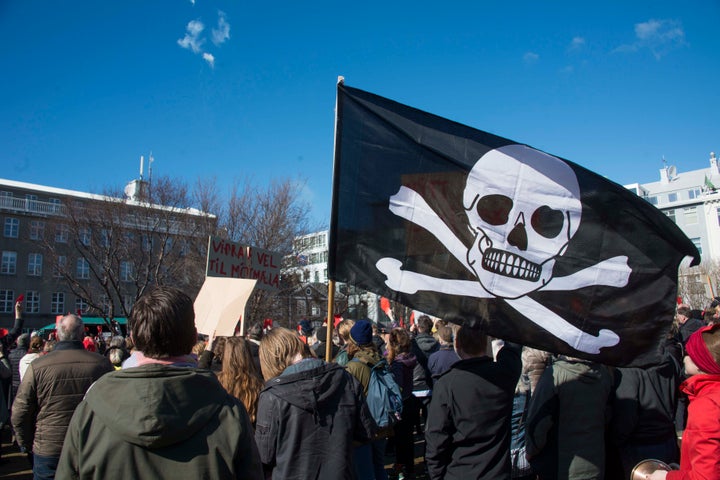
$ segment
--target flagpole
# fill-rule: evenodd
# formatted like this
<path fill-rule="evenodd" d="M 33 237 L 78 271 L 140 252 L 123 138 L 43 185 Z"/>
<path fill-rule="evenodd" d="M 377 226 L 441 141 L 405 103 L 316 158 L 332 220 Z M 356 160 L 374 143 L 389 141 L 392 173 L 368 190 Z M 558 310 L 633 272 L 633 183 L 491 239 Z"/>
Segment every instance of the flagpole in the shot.
<path fill-rule="evenodd" d="M 339 87 L 344 84 L 344 76 L 338 76 L 337 81 L 336 100 L 335 111 L 333 172 L 332 179 L 333 185 L 332 189 L 330 229 L 328 239 L 328 272 L 332 277 L 334 275 L 336 258 L 335 250 L 337 219 L 337 186 L 339 181 L 338 162 L 340 156 L 338 152 L 339 146 L 338 137 L 338 133 L 341 127 L 338 97 Z M 334 278 L 328 280 L 328 307 L 326 349 L 325 357 L 328 362 L 332 360 L 332 343 L 334 323 L 334 303 L 335 283 Z"/>

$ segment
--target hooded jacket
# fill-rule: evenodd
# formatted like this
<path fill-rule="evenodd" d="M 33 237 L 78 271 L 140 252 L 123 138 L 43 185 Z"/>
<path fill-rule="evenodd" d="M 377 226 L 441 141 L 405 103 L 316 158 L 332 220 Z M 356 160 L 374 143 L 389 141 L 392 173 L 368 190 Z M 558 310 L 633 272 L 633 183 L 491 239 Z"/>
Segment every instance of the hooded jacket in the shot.
<path fill-rule="evenodd" d="M 426 443 L 426 464 L 431 479 L 459 480 L 484 478 L 510 480 L 510 462 L 511 418 L 514 390 L 521 372 L 520 346 L 509 342 L 499 351 L 496 363 L 490 356 L 475 357 L 459 360 L 436 381 L 432 399 L 429 406 L 425 435 Z"/>
<path fill-rule="evenodd" d="M 607 367 L 597 363 L 583 360 L 561 357 L 544 371 L 531 398 L 526 423 L 526 451 L 532 467 L 544 479 L 563 480 L 568 479 L 581 480 L 600 480 L 604 478 L 605 455 L 604 438 L 609 397 L 612 387 L 612 377 Z"/>
<path fill-rule="evenodd" d="M 416 356 L 412 353 L 402 353 L 395 357 L 389 367 L 396 382 L 400 386 L 402 394 L 402 398 L 404 402 L 412 397 L 414 382 L 414 370 L 418 363 Z"/>
<path fill-rule="evenodd" d="M 273 479 L 333 480 L 353 478 L 352 457 L 353 441 L 368 442 L 372 436 L 374 424 L 366 405 L 361 384 L 339 365 L 312 358 L 308 358 L 290 366 L 279 376 L 268 381 L 259 396 L 255 438 L 265 470 L 271 470 Z"/>
<path fill-rule="evenodd" d="M 68 429 L 57 472 L 57 478 L 105 479 L 110 478 L 156 479 L 262 479 L 262 470 L 254 443 L 249 418 L 243 405 L 223 389 L 212 372 L 193 368 L 151 364 L 112 372 L 106 375 L 94 384 L 78 407 Z"/>
<path fill-rule="evenodd" d="M 718 432 L 720 432 L 720 375 L 700 374 L 691 377 L 681 385 L 681 390 L 689 396 L 688 421 L 682 440 L 680 469 L 668 473 L 667 480 L 700 480 L 720 478 L 720 442 Z"/>

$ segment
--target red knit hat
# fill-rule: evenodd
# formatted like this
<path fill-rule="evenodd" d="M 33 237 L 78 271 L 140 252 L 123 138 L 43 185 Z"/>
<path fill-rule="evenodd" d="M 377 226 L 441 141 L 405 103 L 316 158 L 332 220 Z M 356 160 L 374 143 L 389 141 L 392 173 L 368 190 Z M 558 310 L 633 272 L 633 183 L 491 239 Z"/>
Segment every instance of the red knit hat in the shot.
<path fill-rule="evenodd" d="M 686 347 L 687 353 L 698 368 L 703 372 L 710 374 L 720 374 L 720 325 L 712 325 L 701 328 L 691 335 L 687 342 Z"/>

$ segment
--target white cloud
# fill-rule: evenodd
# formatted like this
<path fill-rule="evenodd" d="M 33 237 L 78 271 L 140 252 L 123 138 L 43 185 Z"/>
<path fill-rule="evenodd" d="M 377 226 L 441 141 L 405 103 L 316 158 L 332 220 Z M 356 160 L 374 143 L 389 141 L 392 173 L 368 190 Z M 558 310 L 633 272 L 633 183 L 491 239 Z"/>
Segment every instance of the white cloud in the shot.
<path fill-rule="evenodd" d="M 523 60 L 527 65 L 536 63 L 539 59 L 539 55 L 533 52 L 526 52 L 523 56 Z"/>
<path fill-rule="evenodd" d="M 583 48 L 585 44 L 586 43 L 584 38 L 582 37 L 577 36 L 572 39 L 568 48 L 568 50 L 573 51 L 577 51 Z"/>
<path fill-rule="evenodd" d="M 615 50 L 618 52 L 636 52 L 645 49 L 649 50 L 656 59 L 659 60 L 670 52 L 687 45 L 683 28 L 679 21 L 666 19 L 662 20 L 651 19 L 646 22 L 635 24 L 634 29 L 636 39 L 633 43 L 622 45 Z"/>
<path fill-rule="evenodd" d="M 214 68 L 215 58 L 212 54 L 205 52 L 202 55 L 203 58 L 208 64 L 211 68 Z"/>
<path fill-rule="evenodd" d="M 188 23 L 185 36 L 177 41 L 181 48 L 190 49 L 195 53 L 200 53 L 202 45 L 204 44 L 205 40 L 199 37 L 204 29 L 204 26 L 202 22 L 198 20 L 193 20 Z"/>
<path fill-rule="evenodd" d="M 220 45 L 230 38 L 230 24 L 227 22 L 225 13 L 219 10 L 218 15 L 218 23 L 217 28 L 212 29 L 212 42 L 216 45 Z"/>

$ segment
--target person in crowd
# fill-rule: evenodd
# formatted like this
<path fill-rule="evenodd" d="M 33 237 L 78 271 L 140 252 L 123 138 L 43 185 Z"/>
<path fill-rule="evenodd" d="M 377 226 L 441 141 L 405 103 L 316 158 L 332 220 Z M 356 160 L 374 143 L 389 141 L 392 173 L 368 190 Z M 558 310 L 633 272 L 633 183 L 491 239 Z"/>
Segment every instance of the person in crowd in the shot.
<path fill-rule="evenodd" d="M 0 352 L 7 358 L 11 366 L 11 377 L 4 379 L 0 379 L 0 392 L 7 400 L 7 408 L 11 408 L 15 396 L 20 383 L 19 376 L 19 360 L 24 354 L 18 356 L 16 364 L 10 359 L 11 349 L 21 334 L 24 322 L 22 314 L 23 309 L 23 305 L 22 301 L 16 301 L 14 306 L 15 308 L 15 320 L 12 328 L 8 330 L 4 328 L 0 328 Z"/>
<path fill-rule="evenodd" d="M 718 323 L 718 316 L 716 310 L 713 308 L 707 308 L 703 313 L 703 320 L 705 325 L 713 325 L 717 323 Z"/>
<path fill-rule="evenodd" d="M 349 319 L 343 319 L 337 326 L 338 338 L 340 342 L 340 350 L 333 361 L 342 367 L 346 366 L 349 360 L 347 352 L 350 334 L 350 330 L 356 321 Z"/>
<path fill-rule="evenodd" d="M 614 370 L 615 386 L 611 406 L 612 415 L 609 429 L 611 444 L 615 449 L 620 460 L 624 478 L 630 478 L 632 470 L 640 461 L 650 458 L 660 460 L 669 464 L 678 462 L 678 449 L 674 418 L 677 405 L 682 366 L 682 346 L 673 338 L 668 338 L 662 345 L 662 356 L 658 364 L 641 368 L 619 367 Z"/>
<path fill-rule="evenodd" d="M 678 330 L 679 339 L 684 346 L 691 335 L 704 325 L 701 319 L 695 318 L 691 315 L 692 309 L 686 304 L 682 304 L 678 306 L 675 319 L 679 326 L 679 332 Z"/>
<path fill-rule="evenodd" d="M 315 338 L 316 340 L 311 347 L 317 357 L 321 359 L 325 359 L 326 355 L 327 341 L 327 326 L 325 325 L 320 328 L 316 329 L 315 334 Z M 338 346 L 331 342 L 331 359 L 335 358 L 338 355 L 340 350 Z"/>
<path fill-rule="evenodd" d="M 370 440 L 375 425 L 364 400 L 362 388 L 356 379 L 339 365 L 314 358 L 296 333 L 284 328 L 274 328 L 262 338 L 259 352 L 262 370 L 266 383 L 259 396 L 255 438 L 263 465 L 271 479 L 300 479 L 309 478 L 320 480 L 352 479 L 354 474 L 352 462 L 353 440 L 364 444 Z"/>
<path fill-rule="evenodd" d="M 523 349 L 523 371 L 526 371 L 530 382 L 530 390 L 531 396 L 534 391 L 542 375 L 546 369 L 552 362 L 552 356 L 549 352 L 525 346 Z"/>
<path fill-rule="evenodd" d="M 477 322 L 470 321 L 473 326 L 465 324 L 455 332 L 455 349 L 460 358 L 435 384 L 426 427 L 426 462 L 430 479 L 458 480 L 472 478 L 510 479 L 510 465 L 511 415 L 514 391 L 519 378 L 521 369 L 520 346 L 509 342 L 500 350 L 496 362 L 489 354 L 488 338 Z M 455 319 L 453 323 L 464 323 L 465 319 Z"/>
<path fill-rule="evenodd" d="M 7 354 L 7 358 L 11 366 L 12 374 L 12 380 L 11 385 L 12 391 L 11 396 L 15 395 L 19 387 L 21 381 L 20 366 L 21 359 L 27 354 L 30 341 L 30 333 L 22 333 L 15 339 L 15 348 L 11 349 Z"/>
<path fill-rule="evenodd" d="M 126 348 L 126 341 L 124 337 L 119 335 L 116 335 L 111 338 L 107 348 L 106 349 L 104 354 L 110 361 L 112 363 L 115 370 L 121 369 L 123 362 L 131 355 Z"/>
<path fill-rule="evenodd" d="M 574 479 L 603 480 L 605 472 L 605 431 L 609 397 L 614 383 L 609 368 L 595 362 L 572 357 L 560 356 L 544 371 L 531 397 L 526 424 L 526 447 L 527 457 L 533 469 L 542 480 L 563 480 Z"/>
<path fill-rule="evenodd" d="M 431 354 L 428 359 L 428 367 L 431 373 L 434 382 L 443 374 L 450 369 L 452 365 L 460 359 L 454 349 L 453 343 L 454 337 L 452 328 L 448 326 L 441 326 L 436 333 L 439 343 L 439 350 Z"/>
<path fill-rule="evenodd" d="M 242 402 L 250 417 L 251 423 L 255 425 L 258 397 L 263 385 L 257 372 L 251 354 L 249 341 L 242 337 L 227 337 L 223 351 L 221 371 L 217 374 L 219 381 L 226 391 Z"/>
<path fill-rule="evenodd" d="M 382 338 L 381 331 L 380 327 L 375 323 L 371 323 L 372 325 L 372 331 L 373 333 L 372 340 L 377 350 L 377 351 L 381 353 L 385 351 L 386 347 L 384 339 Z"/>
<path fill-rule="evenodd" d="M 347 350 L 350 360 L 346 366 L 347 371 L 355 377 L 362 385 L 364 396 L 367 397 L 372 368 L 382 361 L 383 359 L 373 341 L 373 331 L 371 323 L 366 320 L 358 320 L 351 329 Z M 356 446 L 354 450 L 354 463 L 357 480 L 387 480 L 388 477 L 384 466 L 384 459 L 387 442 L 387 431 L 376 435 L 371 442 Z"/>
<path fill-rule="evenodd" d="M 440 344 L 432 334 L 433 321 L 426 315 L 421 315 L 414 324 L 417 330 L 416 335 L 412 338 L 411 349 L 417 360 L 413 373 L 413 394 L 415 398 L 415 404 L 417 412 L 417 430 L 422 435 L 421 420 L 423 424 L 427 417 L 427 407 L 431 399 L 433 379 L 428 363 L 429 357 L 440 349 Z"/>
<path fill-rule="evenodd" d="M 304 319 L 299 322 L 298 327 L 298 331 L 301 339 L 304 343 L 308 345 L 311 343 L 310 340 L 313 336 L 314 330 L 312 323 L 306 319 Z"/>
<path fill-rule="evenodd" d="M 413 395 L 413 385 L 414 369 L 418 362 L 415 356 L 411 351 L 411 339 L 408 331 L 401 327 L 397 327 L 389 332 L 387 343 L 387 362 L 394 378 L 401 390 L 403 402 L 402 417 L 394 426 L 395 456 L 394 473 L 401 475 L 406 479 L 414 477 L 414 449 L 413 428 L 417 422 L 418 410 L 416 403 L 416 399 Z"/>
<path fill-rule="evenodd" d="M 92 352 L 96 352 L 98 351 L 96 342 L 95 341 L 92 336 L 85 336 L 83 340 L 82 341 L 83 346 L 87 351 Z"/>
<path fill-rule="evenodd" d="M 12 375 L 12 371 L 10 363 L 0 347 L 0 380 L 5 380 L 10 379 Z M 3 428 L 9 417 L 9 409 L 7 403 L 7 396 L 0 393 L 0 429 Z M 2 462 L 2 449 L 0 445 L 0 462 Z"/>
<path fill-rule="evenodd" d="M 30 340 L 27 352 L 19 361 L 19 373 L 20 381 L 22 381 L 26 371 L 31 362 L 40 356 L 42 352 L 44 346 L 44 342 L 42 338 L 38 336 L 32 336 Z"/>
<path fill-rule="evenodd" d="M 119 370 L 104 376 L 94 384 L 76 410 L 67 432 L 58 469 L 58 478 L 101 479 L 113 478 L 154 479 L 189 479 L 212 478 L 263 479 L 262 469 L 254 442 L 250 420 L 242 403 L 226 392 L 212 372 L 196 368 L 196 360 L 190 353 L 197 339 L 192 299 L 174 287 L 156 287 L 140 297 L 133 306 L 129 318 L 129 329 L 138 351 L 136 366 Z"/>
<path fill-rule="evenodd" d="M 33 474 L 35 480 L 54 478 L 63 445 L 64 438 L 73 413 L 91 385 L 105 374 L 113 370 L 111 363 L 99 354 L 87 351 L 83 348 L 84 328 L 82 320 L 77 315 L 69 314 L 60 318 L 56 326 L 58 342 L 52 352 L 35 360 L 28 366 L 13 404 L 11 419 L 17 443 L 22 451 L 33 453 Z"/>
<path fill-rule="evenodd" d="M 690 336 L 686 345 L 686 355 L 684 359 L 685 371 L 688 378 L 679 387 L 688 395 L 689 403 L 687 426 L 682 438 L 679 470 L 669 472 L 657 471 L 647 477 L 651 480 L 675 480 L 716 479 L 720 477 L 720 325 L 710 325 L 702 328 Z"/>
<path fill-rule="evenodd" d="M 262 326 L 259 322 L 252 324 L 246 333 L 245 338 L 249 341 L 248 345 L 253 362 L 255 365 L 258 377 L 262 380 L 262 376 L 259 358 L 259 348 L 260 342 L 264 333 Z"/>
<path fill-rule="evenodd" d="M 521 373 L 514 392 L 511 419 L 511 444 L 510 448 L 511 462 L 511 478 L 514 480 L 536 480 L 526 456 L 525 434 L 525 428 L 531 393 L 531 386 L 530 373 L 534 367 L 534 349 L 527 347 L 522 347 L 521 356 L 522 365 Z"/>

